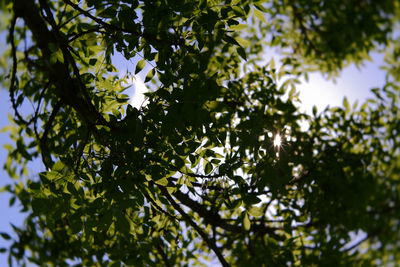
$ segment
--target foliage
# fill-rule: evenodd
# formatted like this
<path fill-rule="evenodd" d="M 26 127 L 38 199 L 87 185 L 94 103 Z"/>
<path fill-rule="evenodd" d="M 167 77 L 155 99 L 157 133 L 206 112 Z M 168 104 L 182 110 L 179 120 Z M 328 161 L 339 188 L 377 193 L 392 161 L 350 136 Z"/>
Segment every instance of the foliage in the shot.
<path fill-rule="evenodd" d="M 14 182 L 5 187 L 21 204 L 26 216 L 25 227 L 16 228 L 9 251 L 10 259 L 39 265 L 118 266 L 178 266 L 198 265 L 216 258 L 222 266 L 280 266 L 287 265 L 310 266 L 366 266 L 399 261 L 400 251 L 399 190 L 400 170 L 399 145 L 400 113 L 399 109 L 398 46 L 392 33 L 398 19 L 399 2 L 391 0 L 372 1 L 203 0 L 199 1 L 169 0 L 79 1 L 13 0 L 2 3 L 3 20 L 8 22 L 10 51 L 4 52 L 11 64 L 10 72 L 3 61 L 4 85 L 8 86 L 15 115 L 8 129 L 13 141 L 5 167 Z M 387 52 L 388 81 L 384 88 L 374 90 L 376 97 L 359 106 L 351 106 L 345 98 L 342 107 L 330 108 L 312 115 L 302 114 L 298 108 L 297 79 L 313 70 L 333 74 L 349 63 L 361 64 L 376 47 Z M 113 56 L 119 54 L 135 65 L 135 73 L 148 71 L 145 81 L 151 90 L 147 95 L 148 104 L 138 109 L 129 105 L 125 87 L 133 73 L 122 76 L 113 64 Z M 27 177 L 26 164 L 39 158 L 47 170 L 34 177 Z M 280 49 L 283 58 L 280 64 L 265 58 L 265 51 L 274 47 Z M 279 133 L 283 138 L 281 147 L 274 147 L 274 139 Z M 25 111 L 29 101 L 34 106 L 31 112 Z M 302 123 L 308 123 L 309 130 L 301 130 Z M 10 234 L 2 233 L 2 238 L 11 239 Z"/>

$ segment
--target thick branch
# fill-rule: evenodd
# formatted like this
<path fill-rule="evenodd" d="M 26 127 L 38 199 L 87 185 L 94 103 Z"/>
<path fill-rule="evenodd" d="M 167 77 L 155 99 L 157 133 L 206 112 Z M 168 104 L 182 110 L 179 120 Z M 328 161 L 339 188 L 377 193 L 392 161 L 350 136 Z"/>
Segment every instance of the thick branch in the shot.
<path fill-rule="evenodd" d="M 174 195 L 180 202 L 192 210 L 197 213 L 204 219 L 205 223 L 209 224 L 213 226 L 219 227 L 227 231 L 235 233 L 245 233 L 242 227 L 240 226 L 230 224 L 225 220 L 220 217 L 218 213 L 215 213 L 206 209 L 204 206 L 193 200 L 185 194 L 179 191 L 174 193 Z M 257 224 L 253 223 L 251 226 L 250 231 L 257 232 L 261 234 L 268 234 L 279 241 L 280 237 L 274 232 L 277 228 L 265 226 L 264 224 Z"/>
<path fill-rule="evenodd" d="M 49 76 L 55 81 L 55 87 L 59 95 L 66 103 L 74 108 L 83 118 L 86 122 L 92 125 L 101 124 L 107 124 L 106 120 L 99 114 L 91 102 L 87 101 L 83 96 L 84 92 L 82 90 L 85 88 L 80 88 L 80 83 L 78 80 L 71 77 L 68 70 L 68 63 L 64 64 L 58 61 L 52 64 L 50 60 L 53 54 L 49 46 L 51 43 L 56 45 L 56 47 L 61 47 L 61 43 L 58 43 L 57 38 L 50 32 L 33 0 L 15 0 L 13 7 L 16 16 L 23 18 L 26 24 L 31 31 L 33 37 L 41 50 L 46 63 L 47 71 L 49 72 Z"/>
<path fill-rule="evenodd" d="M 223 228 L 225 230 L 232 232 L 239 233 L 243 233 L 243 231 L 242 227 L 226 223 L 218 214 L 208 210 L 202 205 L 197 202 L 193 200 L 185 194 L 179 191 L 178 191 L 174 193 L 174 195 L 180 202 L 191 209 L 197 213 L 204 219 L 205 223 L 215 226 Z"/>

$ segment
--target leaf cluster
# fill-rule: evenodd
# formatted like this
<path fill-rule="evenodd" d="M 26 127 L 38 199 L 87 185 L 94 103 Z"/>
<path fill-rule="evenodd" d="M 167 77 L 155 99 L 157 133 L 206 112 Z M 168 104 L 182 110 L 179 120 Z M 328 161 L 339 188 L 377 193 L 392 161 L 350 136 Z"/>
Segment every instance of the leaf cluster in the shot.
<path fill-rule="evenodd" d="M 14 181 L 4 188 L 13 195 L 11 204 L 18 200 L 27 215 L 24 227 L 14 227 L 14 234 L 1 233 L 2 238 L 13 241 L 9 251 L 10 262 L 65 266 L 75 263 L 79 266 L 193 266 L 217 259 L 222 266 L 251 264 L 255 266 L 364 265 L 398 262 L 399 256 L 399 143 L 399 83 L 396 75 L 398 48 L 389 35 L 398 16 L 394 11 L 399 1 L 381 1 L 374 6 L 367 1 L 288 1 L 204 0 L 200 1 L 164 0 L 84 1 L 12 0 L 1 11 L 10 17 L 8 39 L 10 50 L 6 53 L 11 63 L 9 79 L 3 83 L 8 86 L 14 115 L 8 128 L 13 144 L 6 147 L 9 153 L 5 168 Z M 300 112 L 296 87 L 299 77 L 317 68 L 323 72 L 335 73 L 348 63 L 362 63 L 377 44 L 387 45 L 388 81 L 384 88 L 372 90 L 376 96 L 360 106 L 351 106 L 345 98 L 342 107 L 334 107 L 309 115 Z M 137 108 L 131 106 L 126 91 L 130 77 L 146 72 L 147 104 Z M 267 47 L 279 47 L 285 54 L 280 64 L 264 58 Z M 114 64 L 116 55 L 122 55 L 133 73 L 120 74 Z M 33 177 L 28 175 L 26 164 L 42 160 L 44 171 Z M 281 147 L 274 147 L 274 136 L 283 137 Z M 354 244 L 354 233 L 365 236 Z M 25 108 L 30 101 L 34 109 Z"/>

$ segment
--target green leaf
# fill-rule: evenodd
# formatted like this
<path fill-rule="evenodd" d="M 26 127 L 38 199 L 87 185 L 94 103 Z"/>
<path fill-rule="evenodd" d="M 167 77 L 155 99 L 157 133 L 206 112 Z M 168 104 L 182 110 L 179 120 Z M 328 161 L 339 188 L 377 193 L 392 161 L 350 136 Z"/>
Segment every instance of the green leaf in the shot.
<path fill-rule="evenodd" d="M 322 7 L 318 1 L 298 1 L 289 9 L 284 1 L 211 0 L 191 1 L 88 0 L 60 1 L 10 0 L 7 7 L 1 4 L 0 29 L 11 29 L 7 42 L 15 41 L 15 53 L 3 48 L 0 62 L 1 84 L 9 86 L 12 77 L 15 94 L 11 108 L 10 145 L 5 146 L 8 155 L 4 166 L 9 176 L 17 179 L 6 181 L 10 204 L 19 205 L 25 223 L 0 237 L 13 240 L 9 261 L 23 264 L 24 260 L 51 266 L 72 262 L 84 265 L 118 266 L 189 265 L 213 265 L 203 252 L 213 250 L 199 236 L 193 226 L 198 224 L 214 243 L 222 247 L 227 262 L 234 266 L 351 266 L 378 262 L 385 267 L 397 264 L 392 251 L 399 251 L 398 237 L 398 229 L 389 223 L 398 221 L 398 214 L 381 207 L 397 201 L 393 193 L 399 188 L 399 97 L 398 93 L 400 45 L 393 32 L 399 23 L 398 1 L 362 1 L 363 6 L 344 5 L 338 0 L 327 1 Z M 333 78 L 347 65 L 361 66 L 377 46 L 385 52 L 386 84 L 372 90 L 374 95 L 359 109 L 347 98 L 341 107 L 321 111 L 311 108 L 314 115 L 305 113 L 298 102 L 300 92 L 295 89 L 299 79 L 317 71 Z M 374 237 L 391 249 L 368 246 L 361 253 L 348 253 L 342 249 L 355 241 L 348 237 L 356 229 L 372 229 L 380 224 L 386 231 L 374 231 Z M 139 75 L 151 87 L 141 108 L 134 108 L 127 103 L 132 92 L 126 89 L 132 75 Z M 27 173 L 27 167 L 43 156 L 44 173 Z M 272 143 L 277 131 L 286 136 L 278 154 Z M 36 5 L 48 1 L 47 15 L 58 23 L 55 28 Z M 281 55 L 275 65 L 270 53 L 278 49 Z M 17 72 L 9 71 L 16 54 Z M 308 226 L 307 222 L 322 222 L 322 227 Z M 14 11 L 18 11 L 16 25 L 11 19 Z M 342 27 L 350 19 L 353 27 Z M 176 204 L 165 194 L 168 190 Z M 211 175 L 216 169 L 219 177 Z M 218 231 L 221 226 L 228 231 Z"/>
<path fill-rule="evenodd" d="M 172 194 L 176 192 L 177 190 L 177 188 L 175 187 L 167 187 L 167 190 L 169 194 Z"/>
<path fill-rule="evenodd" d="M 261 217 L 263 214 L 263 209 L 261 207 L 251 206 L 248 210 L 248 214 L 255 217 Z"/>
<path fill-rule="evenodd" d="M 243 225 L 245 230 L 248 231 L 250 230 L 251 226 L 250 220 L 249 220 L 247 212 L 246 211 L 243 219 Z"/>
<path fill-rule="evenodd" d="M 199 5 L 199 9 L 205 9 L 207 6 L 207 0 L 200 0 Z"/>
<path fill-rule="evenodd" d="M 143 59 L 139 61 L 138 62 L 136 65 L 135 70 L 135 74 L 139 73 L 144 67 L 145 67 L 146 63 L 145 59 Z"/>
<path fill-rule="evenodd" d="M 250 41 L 240 37 L 236 37 L 235 39 L 240 46 L 242 46 L 246 47 L 251 45 L 252 43 Z"/>
<path fill-rule="evenodd" d="M 239 46 L 237 49 L 238 54 L 245 60 L 247 60 L 246 52 L 245 51 L 243 47 Z"/>
<path fill-rule="evenodd" d="M 204 168 L 204 171 L 207 176 L 213 169 L 213 165 L 209 162 L 207 162 Z"/>
<path fill-rule="evenodd" d="M 317 114 L 317 107 L 314 105 L 312 108 L 312 113 L 315 117 Z"/>
<path fill-rule="evenodd" d="M 247 28 L 248 26 L 245 24 L 236 24 L 238 25 L 233 25 L 229 27 L 230 30 L 235 31 L 240 31 Z"/>
<path fill-rule="evenodd" d="M 232 6 L 232 10 L 234 11 L 237 16 L 246 16 L 246 13 L 241 7 L 237 6 Z"/>
<path fill-rule="evenodd" d="M 148 82 L 149 81 L 153 78 L 155 73 L 155 69 L 151 69 L 153 70 L 150 70 L 145 79 L 144 83 Z"/>
<path fill-rule="evenodd" d="M 58 161 L 53 165 L 52 170 L 52 171 L 61 172 L 64 168 L 65 166 L 60 160 Z"/>
<path fill-rule="evenodd" d="M 112 210 L 107 210 L 101 217 L 98 225 L 100 229 L 104 231 L 108 231 L 108 230 L 112 223 L 113 219 L 113 215 Z"/>
<path fill-rule="evenodd" d="M 156 181 L 155 182 L 155 183 L 160 185 L 163 186 L 167 186 L 168 184 L 168 179 L 166 178 L 162 178 Z"/>
<path fill-rule="evenodd" d="M 239 45 L 239 44 L 235 39 L 228 35 L 224 35 L 223 40 L 227 42 L 232 44 L 240 46 Z"/>
<path fill-rule="evenodd" d="M 4 240 L 10 240 L 11 238 L 12 237 L 8 234 L 4 232 L 1 232 L 0 235 Z"/>
<path fill-rule="evenodd" d="M 97 60 L 97 58 L 91 58 L 89 61 L 89 65 L 94 66 L 96 64 Z"/>
<path fill-rule="evenodd" d="M 258 19 L 266 24 L 267 24 L 267 19 L 266 21 L 265 16 L 263 12 L 258 9 L 252 9 L 254 10 L 254 14 Z"/>
<path fill-rule="evenodd" d="M 345 98 L 344 96 L 343 101 L 343 105 L 345 109 L 347 114 L 350 112 L 350 107 L 349 103 L 346 96 Z"/>
<path fill-rule="evenodd" d="M 116 228 L 120 231 L 124 233 L 129 233 L 130 231 L 130 223 L 129 221 L 123 213 L 117 212 L 116 217 Z"/>

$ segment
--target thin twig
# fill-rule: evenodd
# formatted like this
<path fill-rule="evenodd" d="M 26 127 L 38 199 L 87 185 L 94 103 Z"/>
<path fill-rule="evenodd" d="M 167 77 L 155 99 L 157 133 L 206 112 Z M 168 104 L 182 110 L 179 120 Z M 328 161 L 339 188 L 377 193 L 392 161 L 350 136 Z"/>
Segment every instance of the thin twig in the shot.
<path fill-rule="evenodd" d="M 163 194 L 168 200 L 171 204 L 182 216 L 199 234 L 207 244 L 214 252 L 222 265 L 222 266 L 226 267 L 230 266 L 225 259 L 216 244 L 209 239 L 207 235 L 191 218 L 188 214 L 186 214 L 179 204 L 177 204 L 165 188 L 161 186 L 159 186 Z"/>
<path fill-rule="evenodd" d="M 68 39 L 67 43 L 73 42 L 75 40 L 83 36 L 83 35 L 91 33 L 96 32 L 104 34 L 106 34 L 106 32 L 101 31 L 101 28 L 99 27 L 97 27 L 86 31 L 82 31 L 82 32 L 76 34 L 69 39 Z"/>
<path fill-rule="evenodd" d="M 368 235 L 366 236 L 362 239 L 358 241 L 358 242 L 347 248 L 341 251 L 343 252 L 347 252 L 352 250 L 357 247 L 362 243 L 369 239 L 371 237 Z"/>
<path fill-rule="evenodd" d="M 157 244 L 156 246 L 157 250 L 160 254 L 163 260 L 166 267 L 170 267 L 171 266 L 169 262 L 169 260 L 163 249 L 160 244 Z"/>
<path fill-rule="evenodd" d="M 80 12 L 84 15 L 90 18 L 99 24 L 114 31 L 118 31 L 138 36 L 143 37 L 149 40 L 154 41 L 165 44 L 174 45 L 180 45 L 185 44 L 180 40 L 182 42 L 170 42 L 165 40 L 159 39 L 151 35 L 142 33 L 138 31 L 133 30 L 129 30 L 116 25 L 105 22 L 101 19 L 93 15 L 89 12 L 83 9 L 78 5 L 73 3 L 69 0 L 65 0 L 63 1 L 72 7 L 76 10 Z"/>
<path fill-rule="evenodd" d="M 83 139 L 82 142 L 79 143 L 77 150 L 76 163 L 75 170 L 75 174 L 78 174 L 78 172 L 80 165 L 81 160 L 84 150 L 85 147 L 88 142 L 88 140 L 90 135 L 90 131 L 88 128 L 86 134 L 84 141 Z"/>
<path fill-rule="evenodd" d="M 15 114 L 19 121 L 25 124 L 28 124 L 28 122 L 24 120 L 18 111 L 18 107 L 15 98 L 15 85 L 16 81 L 17 63 L 16 48 L 14 38 L 14 34 L 17 17 L 17 16 L 14 15 L 11 21 L 11 25 L 9 33 L 10 43 L 11 43 L 12 55 L 12 61 L 13 61 L 12 65 L 11 78 L 9 90 L 10 97 L 14 111 Z"/>
<path fill-rule="evenodd" d="M 32 119 L 33 119 L 33 126 L 35 135 L 37 140 L 39 141 L 40 138 L 39 135 L 37 128 L 37 123 L 39 114 L 39 110 L 41 105 L 42 100 L 44 96 L 45 91 L 46 91 L 50 84 L 50 81 L 48 81 L 45 85 L 41 92 L 39 96 L 38 102 L 34 115 Z"/>
<path fill-rule="evenodd" d="M 47 145 L 46 145 L 49 132 L 51 128 L 56 116 L 62 105 L 62 100 L 58 100 L 58 101 L 54 107 L 46 124 L 45 125 L 45 129 L 39 141 L 39 144 L 41 152 L 42 157 L 42 161 L 46 168 L 50 170 L 52 162 L 50 155 L 48 155 L 47 150 Z"/>

